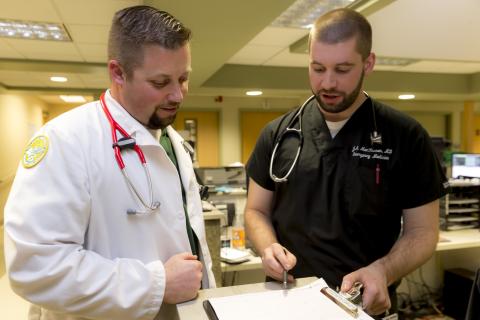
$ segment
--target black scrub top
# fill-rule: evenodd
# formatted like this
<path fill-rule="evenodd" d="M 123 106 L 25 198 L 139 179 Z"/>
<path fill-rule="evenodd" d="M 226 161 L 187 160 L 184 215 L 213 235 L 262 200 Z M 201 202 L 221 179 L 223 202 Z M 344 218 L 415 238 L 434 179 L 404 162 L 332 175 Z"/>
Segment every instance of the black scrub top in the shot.
<path fill-rule="evenodd" d="M 324 278 L 330 286 L 340 286 L 343 276 L 386 255 L 400 234 L 402 209 L 418 207 L 439 198 L 445 194 L 447 186 L 446 179 L 426 131 L 413 119 L 387 106 L 368 98 L 351 117 L 333 140 L 315 99 L 306 106 L 302 118 L 304 140 L 300 157 L 287 182 L 277 184 L 269 177 L 269 165 L 276 138 L 280 135 L 294 116 L 297 109 L 271 122 L 264 128 L 247 165 L 247 175 L 262 187 L 274 192 L 274 202 L 271 215 L 271 220 L 279 242 L 296 255 L 297 263 L 291 273 L 296 277 L 315 276 Z M 279 146 L 273 168 L 276 177 L 281 177 L 288 171 L 295 155 L 297 143 L 294 139 L 287 139 Z M 370 136 L 374 129 L 374 109 L 378 131 L 382 136 L 382 145 L 372 144 Z M 298 120 L 293 123 L 298 129 Z"/>

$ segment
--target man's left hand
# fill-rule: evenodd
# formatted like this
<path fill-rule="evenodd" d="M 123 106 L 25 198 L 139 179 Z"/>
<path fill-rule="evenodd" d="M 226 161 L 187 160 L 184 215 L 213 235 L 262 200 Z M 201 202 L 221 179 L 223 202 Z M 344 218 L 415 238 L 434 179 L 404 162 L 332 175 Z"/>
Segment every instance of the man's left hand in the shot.
<path fill-rule="evenodd" d="M 345 275 L 342 282 L 341 291 L 346 292 L 350 290 L 355 282 L 359 282 L 363 284 L 364 291 L 362 297 L 363 307 L 368 314 L 374 315 L 378 315 L 383 313 L 391 308 L 391 302 L 389 297 L 386 274 L 382 264 L 375 262 L 367 266 L 359 269 L 349 274 Z"/>

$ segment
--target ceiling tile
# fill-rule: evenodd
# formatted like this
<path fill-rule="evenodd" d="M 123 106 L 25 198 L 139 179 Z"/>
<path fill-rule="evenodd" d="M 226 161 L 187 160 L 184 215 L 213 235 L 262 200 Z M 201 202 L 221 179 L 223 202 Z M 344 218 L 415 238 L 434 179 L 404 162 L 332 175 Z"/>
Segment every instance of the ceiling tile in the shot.
<path fill-rule="evenodd" d="M 306 54 L 291 53 L 288 47 L 283 50 L 276 55 L 271 57 L 268 61 L 265 61 L 263 65 L 268 66 L 277 66 L 300 67 L 308 67 L 309 61 L 309 56 Z"/>
<path fill-rule="evenodd" d="M 107 69 L 105 67 L 105 72 L 103 73 L 87 74 L 83 74 L 79 76 L 82 81 L 85 85 L 86 88 L 106 88 L 109 86 L 110 82 L 109 76 L 107 72 Z"/>
<path fill-rule="evenodd" d="M 26 20 L 42 22 L 61 22 L 60 18 L 57 13 L 55 7 L 50 0 L 17 0 L 13 1 L 7 0 L 2 0 L 0 5 L 1 9 L 0 18 Z"/>
<path fill-rule="evenodd" d="M 10 86 L 38 87 L 48 87 L 71 88 L 84 88 L 85 86 L 83 82 L 80 77 L 76 74 L 70 73 L 60 73 L 21 71 L 14 71 L 0 70 L 0 82 Z M 54 82 L 50 81 L 50 77 L 54 75 L 59 76 L 64 76 L 68 78 L 68 81 L 63 83 Z"/>
<path fill-rule="evenodd" d="M 254 45 L 250 44 L 245 46 L 232 57 L 228 61 L 228 63 L 239 64 L 249 64 L 260 65 L 283 49 L 283 46 L 276 46 Z"/>
<path fill-rule="evenodd" d="M 480 13 L 480 1 L 475 0 L 440 1 L 436 0 L 404 0 L 400 1 L 394 1 L 389 5 L 367 17 L 372 25 L 374 50 L 378 56 L 387 56 L 433 60 L 480 61 L 480 44 L 478 32 L 480 28 L 480 21 L 478 17 Z"/>
<path fill-rule="evenodd" d="M 86 62 L 95 62 L 106 63 L 107 61 L 107 45 L 105 44 L 92 44 L 78 43 L 77 47 L 81 55 Z"/>
<path fill-rule="evenodd" d="M 0 40 L 0 58 L 12 58 L 17 59 L 24 58 L 22 55 L 17 52 L 10 46 L 8 44 L 5 40 L 1 39 Z"/>
<path fill-rule="evenodd" d="M 261 45 L 272 46 L 282 46 L 286 47 L 307 35 L 309 31 L 305 29 L 287 28 L 275 27 L 267 27 L 262 31 L 249 42 L 249 44 Z"/>
<path fill-rule="evenodd" d="M 7 39 L 7 43 L 17 51 L 28 59 L 41 60 L 77 61 L 84 61 L 72 42 L 65 42 L 49 41 L 35 40 L 13 39 Z"/>
<path fill-rule="evenodd" d="M 84 0 L 80 1 L 64 0 L 52 0 L 55 4 L 63 21 L 68 24 L 82 24 L 105 25 L 110 25 L 113 16 L 116 11 L 129 6 L 143 4 L 143 1 L 137 0 Z"/>
<path fill-rule="evenodd" d="M 71 37 L 74 42 L 79 43 L 104 44 L 107 44 L 108 40 L 108 35 L 110 26 L 104 25 L 88 25 L 68 24 L 66 27 L 69 32 Z"/>
<path fill-rule="evenodd" d="M 410 65 L 397 69 L 398 71 L 413 72 L 443 73 L 469 74 L 472 73 L 480 72 L 480 62 L 476 63 L 464 62 L 440 61 L 418 61 L 420 62 L 410 64 Z"/>

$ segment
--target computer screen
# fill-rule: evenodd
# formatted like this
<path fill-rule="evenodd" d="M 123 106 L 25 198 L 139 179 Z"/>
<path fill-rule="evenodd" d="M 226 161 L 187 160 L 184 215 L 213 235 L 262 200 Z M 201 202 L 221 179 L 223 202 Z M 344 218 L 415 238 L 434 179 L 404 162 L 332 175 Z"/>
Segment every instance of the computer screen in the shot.
<path fill-rule="evenodd" d="M 462 177 L 473 178 L 480 178 L 480 154 L 470 153 L 453 153 L 452 156 L 452 178 L 458 178 Z"/>

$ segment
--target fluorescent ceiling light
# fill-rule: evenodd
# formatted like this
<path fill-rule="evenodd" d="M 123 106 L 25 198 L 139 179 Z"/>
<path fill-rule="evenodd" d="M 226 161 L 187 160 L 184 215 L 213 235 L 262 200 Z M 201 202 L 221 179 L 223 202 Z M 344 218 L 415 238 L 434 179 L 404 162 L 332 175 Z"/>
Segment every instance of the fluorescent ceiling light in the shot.
<path fill-rule="evenodd" d="M 246 95 L 251 96 L 258 96 L 263 94 L 263 92 L 259 90 L 250 90 L 252 91 L 248 91 L 247 90 Z"/>
<path fill-rule="evenodd" d="M 81 103 L 86 102 L 86 100 L 83 96 L 65 95 L 60 95 L 60 98 L 64 101 L 68 103 Z"/>
<path fill-rule="evenodd" d="M 402 94 L 398 96 L 398 99 L 403 100 L 407 100 L 414 99 L 415 97 L 415 95 L 413 94 Z"/>
<path fill-rule="evenodd" d="M 403 58 L 385 57 L 381 57 L 377 56 L 375 62 L 376 65 L 397 66 L 406 66 L 419 61 L 418 59 Z"/>
<path fill-rule="evenodd" d="M 53 82 L 66 82 L 69 80 L 65 77 L 61 76 L 53 76 L 49 78 L 51 79 L 50 80 Z"/>
<path fill-rule="evenodd" d="M 25 21 L 19 20 L 14 20 L 0 19 L 0 37 L 20 38 L 24 39 L 41 40 L 66 41 L 71 41 L 71 39 L 63 24 L 46 22 Z"/>
<path fill-rule="evenodd" d="M 344 7 L 348 5 L 352 5 L 353 0 L 296 0 L 291 6 L 272 22 L 272 26 L 278 27 L 301 28 L 309 28 L 319 16 L 333 9 Z"/>

